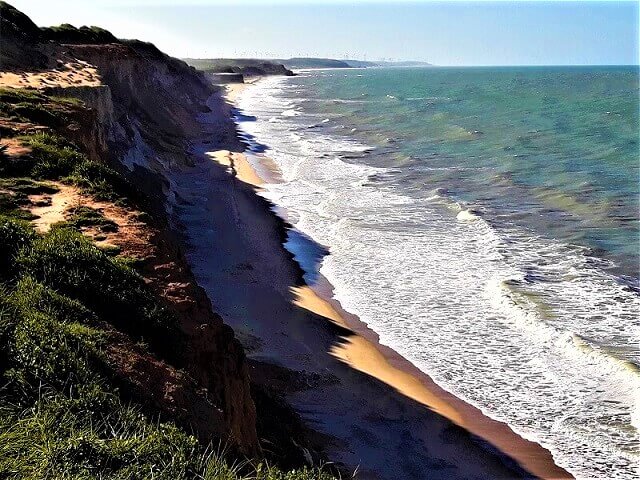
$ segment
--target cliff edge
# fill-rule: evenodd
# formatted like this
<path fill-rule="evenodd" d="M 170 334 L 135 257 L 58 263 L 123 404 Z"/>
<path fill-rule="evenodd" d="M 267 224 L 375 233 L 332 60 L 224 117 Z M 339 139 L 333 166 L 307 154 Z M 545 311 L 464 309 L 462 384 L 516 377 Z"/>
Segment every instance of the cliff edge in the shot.
<path fill-rule="evenodd" d="M 22 229 L 15 221 L 29 220 L 43 229 L 33 242 L 69 242 L 94 254 L 99 262 L 130 279 L 141 297 L 157 298 L 139 309 L 134 297 L 117 310 L 94 299 L 78 285 L 47 284 L 50 278 L 16 266 L 16 273 L 1 279 L 10 286 L 6 298 L 13 298 L 13 285 L 31 279 L 84 305 L 108 338 L 99 350 L 105 357 L 105 374 L 124 401 L 132 401 L 156 416 L 176 422 L 205 443 L 221 441 L 242 454 L 254 456 L 261 452 L 256 430 L 256 418 L 244 353 L 233 332 L 212 309 L 209 300 L 195 282 L 168 224 L 165 169 L 187 161 L 188 137 L 199 132 L 198 116 L 207 113 L 219 117 L 218 132 L 222 138 L 234 141 L 233 122 L 224 114 L 226 106 L 216 90 L 193 68 L 160 52 L 153 45 L 137 41 L 121 41 L 102 29 L 63 27 L 39 29 L 26 15 L 0 1 L 0 63 L 2 158 L 0 173 L 4 227 Z M 122 273 L 110 260 L 61 228 L 72 228 L 102 245 L 109 234 L 108 246 L 118 250 L 118 258 L 132 258 L 135 272 Z M 106 218 L 119 233 L 104 233 L 92 223 L 78 224 L 73 219 L 81 207 L 96 211 L 90 215 Z M 19 368 L 12 353 L 1 364 L 3 373 Z M 114 289 L 113 303 L 128 293 L 106 283 L 103 288 Z M 148 315 L 151 323 L 142 326 L 139 315 Z M 90 271 L 74 272 L 92 281 Z M 18 261 L 16 256 L 6 258 L 9 267 Z"/>

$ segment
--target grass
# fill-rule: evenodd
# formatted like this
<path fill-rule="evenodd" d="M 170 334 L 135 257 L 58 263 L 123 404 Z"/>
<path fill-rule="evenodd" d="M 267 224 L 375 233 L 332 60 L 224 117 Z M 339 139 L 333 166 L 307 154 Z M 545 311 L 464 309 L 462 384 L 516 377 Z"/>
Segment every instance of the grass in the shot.
<path fill-rule="evenodd" d="M 160 320 L 149 314 L 150 310 L 162 311 L 150 296 L 139 278 L 125 266 L 103 254 L 79 234 L 68 229 L 58 228 L 44 235 L 36 235 L 27 223 L 0 217 L 0 240 L 4 260 L 14 264 L 0 291 L 0 478 L 15 479 L 128 479 L 132 478 L 233 480 L 326 480 L 333 478 L 320 470 L 301 469 L 285 472 L 265 463 L 227 463 L 224 456 L 201 445 L 196 438 L 170 422 L 146 414 L 134 404 L 123 402 L 111 379 L 110 366 L 104 351 L 111 335 L 104 324 L 118 325 L 121 315 L 128 315 L 130 322 L 144 324 L 148 330 L 165 327 L 148 323 Z"/>
<path fill-rule="evenodd" d="M 32 161 L 23 167 L 27 170 L 19 173 L 37 178 L 54 179 L 60 179 L 72 175 L 79 164 L 87 160 L 73 144 L 52 133 L 44 132 L 34 134 L 23 136 L 19 138 L 20 141 L 31 148 L 32 152 L 30 156 Z"/>
<path fill-rule="evenodd" d="M 31 154 L 18 158 L 11 157 L 2 152 L 0 156 L 0 177 L 27 177 L 43 180 L 57 180 L 75 184 L 87 192 L 103 200 L 121 200 L 131 194 L 132 190 L 124 178 L 114 170 L 103 164 L 89 159 L 76 145 L 50 130 L 30 133 L 19 136 L 18 140 L 32 150 Z M 69 123 L 73 111 L 82 105 L 77 99 L 47 96 L 34 90 L 0 88 L 0 115 L 10 120 L 40 125 L 54 130 L 63 124 Z"/>
<path fill-rule="evenodd" d="M 23 221 L 0 216 L 0 281 L 5 281 L 13 279 L 16 275 L 18 270 L 16 259 L 21 250 L 29 246 L 35 240 L 36 236 L 30 225 Z"/>
<path fill-rule="evenodd" d="M 30 89 L 2 88 L 0 88 L 0 101 L 4 108 L 10 105 L 22 102 L 30 102 L 43 101 L 46 97 L 36 90 Z"/>
<path fill-rule="evenodd" d="M 21 220 L 31 220 L 35 217 L 25 208 L 31 205 L 28 195 L 49 194 L 54 193 L 58 191 L 57 187 L 46 182 L 40 182 L 27 178 L 0 178 L 0 216 L 8 217 Z"/>
<path fill-rule="evenodd" d="M 0 219 L 0 238 L 4 258 L 16 266 L 0 292 L 0 369 L 3 376 L 0 405 L 0 478 L 97 478 L 107 474 L 112 478 L 146 478 L 153 472 L 155 478 L 192 478 L 198 465 L 198 444 L 194 438 L 176 427 L 147 418 L 135 407 L 122 404 L 115 389 L 102 372 L 109 371 L 102 350 L 109 334 L 98 327 L 100 321 L 114 320 L 111 310 L 104 307 L 107 302 L 88 301 L 89 296 L 100 296 L 105 283 L 117 278 L 123 285 L 108 292 L 107 297 L 137 311 L 144 320 L 154 318 L 148 314 L 152 300 L 135 274 L 107 257 L 77 234 L 61 228 L 40 238 L 25 224 L 9 219 Z M 81 278 L 102 280 L 79 288 L 76 281 Z M 135 294 L 142 295 L 142 302 L 134 301 Z M 126 298 L 128 288 L 134 288 L 131 297 Z"/>
<path fill-rule="evenodd" d="M 66 117 L 62 109 L 56 108 L 48 103 L 49 97 L 34 90 L 22 89 L 0 88 L 0 115 L 14 121 L 25 123 L 33 123 L 48 126 L 57 126 L 64 122 Z M 63 103 L 66 106 L 71 104 Z"/>
<path fill-rule="evenodd" d="M 118 225 L 113 221 L 107 218 L 98 210 L 85 206 L 78 206 L 68 210 L 69 216 L 66 222 L 68 226 L 79 229 L 87 227 L 95 227 L 105 233 L 118 231 Z"/>
<path fill-rule="evenodd" d="M 111 478 L 147 478 L 153 471 L 155 478 L 192 478 L 198 465 L 197 440 L 173 425 L 147 418 L 135 407 L 121 403 L 115 387 L 109 384 L 107 363 L 102 350 L 110 334 L 100 329 L 100 322 L 114 321 L 113 312 L 103 306 L 108 302 L 88 302 L 89 297 L 103 295 L 104 283 L 118 278 L 123 286 L 109 289 L 108 298 L 138 312 L 142 322 L 155 318 L 149 312 L 161 308 L 155 305 L 139 279 L 126 267 L 107 257 L 76 233 L 61 228 L 39 238 L 26 224 L 9 219 L 0 219 L 0 243 L 3 247 L 3 260 L 15 266 L 0 292 L 0 372 L 3 378 L 0 399 L 0 478 L 98 478 L 106 474 Z M 79 289 L 76 281 L 81 278 L 102 280 L 91 282 Z M 142 295 L 141 303 L 134 299 L 135 294 Z"/>
<path fill-rule="evenodd" d="M 63 227 L 53 229 L 45 235 L 37 239 L 17 256 L 16 262 L 22 271 L 53 289 L 82 303 L 136 340 L 145 338 L 154 350 L 170 358 L 174 356 L 180 344 L 180 337 L 175 318 L 157 302 L 145 286 L 142 278 L 124 263 L 110 256 L 93 245 L 88 239 L 72 229 Z"/>
<path fill-rule="evenodd" d="M 8 178 L 25 177 L 41 180 L 55 180 L 73 184 L 100 200 L 120 201 L 128 195 L 132 189 L 123 177 L 117 172 L 104 164 L 93 161 L 86 157 L 74 144 L 51 132 L 40 132 L 33 134 L 20 136 L 19 140 L 25 145 L 31 148 L 32 152 L 27 156 L 17 158 L 7 157 L 0 165 L 0 177 Z"/>

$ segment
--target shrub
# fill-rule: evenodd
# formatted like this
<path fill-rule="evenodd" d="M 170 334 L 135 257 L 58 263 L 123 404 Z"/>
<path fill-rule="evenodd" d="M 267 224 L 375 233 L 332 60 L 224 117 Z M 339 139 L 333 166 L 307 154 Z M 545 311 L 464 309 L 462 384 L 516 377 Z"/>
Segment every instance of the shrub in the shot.
<path fill-rule="evenodd" d="M 16 259 L 20 250 L 31 245 L 36 238 L 35 233 L 30 225 L 25 222 L 0 216 L 0 280 L 4 281 L 12 279 L 17 274 L 16 265 Z"/>

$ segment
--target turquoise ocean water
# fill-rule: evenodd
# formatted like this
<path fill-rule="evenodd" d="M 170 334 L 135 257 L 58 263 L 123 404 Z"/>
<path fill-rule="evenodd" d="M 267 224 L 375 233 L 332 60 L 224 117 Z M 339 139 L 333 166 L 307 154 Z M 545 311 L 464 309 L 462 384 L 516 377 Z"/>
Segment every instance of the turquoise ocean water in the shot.
<path fill-rule="evenodd" d="M 298 229 L 329 251 L 317 268 L 334 285 L 337 299 L 379 334 L 382 342 L 398 351 L 447 389 L 551 450 L 558 463 L 579 477 L 634 478 L 639 457 L 640 337 L 640 189 L 638 67 L 525 67 L 519 68 L 448 68 L 331 70 L 304 72 L 299 77 L 267 79 L 247 90 L 240 100 L 240 126 L 254 142 L 261 142 L 282 173 L 282 179 L 267 186 L 265 195 L 285 210 Z"/>

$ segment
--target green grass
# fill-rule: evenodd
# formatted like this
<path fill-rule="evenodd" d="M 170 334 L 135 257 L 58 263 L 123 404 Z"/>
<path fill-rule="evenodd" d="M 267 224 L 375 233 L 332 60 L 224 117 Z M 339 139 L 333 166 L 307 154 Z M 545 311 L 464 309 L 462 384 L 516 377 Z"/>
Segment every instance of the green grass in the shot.
<path fill-rule="evenodd" d="M 180 345 L 180 337 L 175 318 L 155 300 L 144 284 L 143 279 L 123 262 L 111 257 L 92 244 L 88 239 L 72 229 L 63 227 L 52 229 L 49 233 L 37 239 L 16 258 L 16 263 L 23 272 L 61 293 L 84 304 L 118 328 L 136 339 L 144 339 L 149 342 L 153 349 L 169 357 L 173 356 Z"/>
<path fill-rule="evenodd" d="M 14 104 L 22 102 L 31 102 L 42 101 L 47 97 L 36 90 L 30 89 L 1 88 L 0 88 L 0 103 L 7 104 Z"/>
<path fill-rule="evenodd" d="M 78 107 L 84 104 L 80 99 L 73 97 L 66 97 L 42 94 L 39 90 L 24 88 L 10 88 L 0 87 L 0 100 L 1 108 L 11 108 L 12 105 L 21 104 L 28 104 L 34 106 L 41 106 L 48 103 L 54 109 L 62 111 L 62 108 L 55 107 L 69 107 L 73 106 Z"/>
<path fill-rule="evenodd" d="M 55 394 L 47 394 L 39 398 L 27 412 L 9 407 L 0 412 L 0 473 L 4 478 L 27 479 L 103 478 L 124 479 L 142 478 L 173 479 L 197 478 L 201 466 L 199 446 L 195 438 L 186 434 L 170 423 L 155 423 L 135 408 L 121 403 L 114 395 L 106 394 L 97 387 L 93 392 L 86 392 L 78 399 Z"/>
<path fill-rule="evenodd" d="M 21 250 L 30 246 L 36 237 L 32 227 L 26 222 L 6 217 L 0 216 L 0 281 L 5 281 L 14 279 L 18 271 L 18 266 L 16 262 L 17 257 Z"/>
<path fill-rule="evenodd" d="M 146 418 L 137 408 L 121 403 L 115 388 L 108 383 L 108 368 L 102 349 L 109 335 L 98 327 L 99 321 L 114 320 L 102 305 L 87 301 L 87 296 L 100 296 L 105 283 L 95 282 L 78 291 L 75 280 L 94 276 L 104 282 L 116 279 L 124 283 L 123 288 L 112 289 L 107 295 L 112 300 L 116 297 L 144 317 L 152 300 L 135 274 L 105 256 L 77 234 L 61 229 L 39 238 L 24 223 L 0 218 L 0 241 L 5 257 L 15 259 L 10 281 L 0 291 L 0 369 L 3 379 L 0 394 L 0 478 L 97 478 L 106 475 L 112 478 L 147 478 L 153 473 L 155 478 L 193 478 L 200 463 L 197 440 L 173 425 Z M 124 299 L 127 288 L 133 288 L 133 295 L 143 294 L 142 305 L 133 305 L 134 298 Z M 80 261 L 73 269 L 67 262 Z M 66 251 L 63 261 L 59 248 Z M 71 282 L 64 279 L 66 275 L 72 276 Z"/>
<path fill-rule="evenodd" d="M 112 334 L 104 326 L 108 324 L 139 339 L 138 348 L 158 350 L 158 343 L 169 342 L 172 349 L 180 348 L 172 317 L 160 306 L 141 280 L 124 262 L 108 257 L 77 232 L 68 228 L 55 228 L 45 235 L 36 235 L 28 223 L 0 217 L 0 258 L 4 285 L 0 289 L 0 479 L 128 479 L 132 478 L 234 480 L 330 480 L 330 473 L 306 468 L 284 472 L 274 466 L 257 462 L 228 463 L 224 455 L 213 453 L 188 433 L 167 420 L 150 415 L 134 404 L 122 400 L 105 350 Z"/>
<path fill-rule="evenodd" d="M 30 212 L 22 208 L 30 203 L 26 197 L 21 195 L 16 195 L 11 192 L 6 192 L 0 191 L 0 215 L 21 220 L 31 220 L 35 218 Z"/>
<path fill-rule="evenodd" d="M 31 154 L 20 158 L 6 158 L 0 165 L 0 177 L 6 178 L 25 177 L 42 180 L 55 180 L 75 184 L 86 192 L 101 200 L 122 201 L 132 190 L 124 178 L 117 172 L 104 164 L 93 161 L 88 158 L 72 143 L 53 133 L 47 132 L 40 132 L 35 134 L 25 135 L 18 138 L 23 144 L 31 148 Z"/>
<path fill-rule="evenodd" d="M 68 286 L 84 274 L 85 280 L 93 275 L 106 282 L 116 277 L 124 283 L 124 288 L 112 289 L 108 296 L 122 298 L 127 287 L 144 296 L 141 305 L 126 304 L 144 316 L 152 300 L 134 273 L 105 256 L 77 234 L 61 229 L 39 238 L 24 223 L 0 218 L 0 244 L 13 262 L 12 276 L 0 291 L 0 372 L 3 378 L 0 393 L 0 478 L 98 478 L 106 475 L 112 478 L 147 478 L 153 473 L 156 478 L 192 478 L 200 462 L 197 440 L 173 425 L 148 418 L 133 406 L 122 404 L 113 385 L 109 385 L 109 367 L 102 350 L 110 334 L 100 329 L 100 322 L 114 320 L 104 308 L 86 300 L 86 295 L 101 296 L 104 283 L 91 283 L 80 291 Z M 57 249 L 67 250 L 66 261 L 62 260 Z M 80 261 L 73 269 L 65 262 Z M 90 261 L 99 264 L 87 271 Z M 63 277 L 69 274 L 74 280 L 66 282 Z"/>
<path fill-rule="evenodd" d="M 68 179 L 73 183 L 92 195 L 99 200 L 105 200 L 112 201 L 117 204 L 127 204 L 127 197 L 133 194 L 132 189 L 126 180 L 119 173 L 103 164 L 86 159 L 78 164 Z"/>
<path fill-rule="evenodd" d="M 60 179 L 72 175 L 77 167 L 83 162 L 87 161 L 84 155 L 80 153 L 74 145 L 58 136 L 51 133 L 44 132 L 31 135 L 23 136 L 18 139 L 23 143 L 32 149 L 30 164 L 25 165 L 26 171 L 20 173 L 37 178 L 52 179 Z"/>
<path fill-rule="evenodd" d="M 51 194 L 56 193 L 59 189 L 53 184 L 47 182 L 37 181 L 30 178 L 18 177 L 11 178 L 0 178 L 0 189 L 8 189 L 15 193 L 18 193 L 26 195 L 39 194 Z"/>
<path fill-rule="evenodd" d="M 65 101 L 51 103 L 50 98 L 45 95 L 34 90 L 22 89 L 0 88 L 0 115 L 14 121 L 25 123 L 32 123 L 51 127 L 58 126 L 67 120 L 67 116 L 63 108 L 56 107 L 56 103 L 66 107 L 73 105 L 71 102 Z"/>
<path fill-rule="evenodd" d="M 28 178 L 0 178 L 0 216 L 8 217 L 21 220 L 31 220 L 35 218 L 26 208 L 32 205 L 28 195 L 43 194 L 51 194 L 58 191 L 57 187 L 46 182 L 40 182 L 32 180 Z"/>
<path fill-rule="evenodd" d="M 56 180 L 70 182 L 80 187 L 85 191 L 103 200 L 120 201 L 133 193 L 125 179 L 116 171 L 101 163 L 89 159 L 76 145 L 50 130 L 18 136 L 20 142 L 32 149 L 32 153 L 19 158 L 12 158 L 0 151 L 0 177 L 27 177 L 44 180 Z M 0 115 L 14 121 L 27 122 L 53 129 L 70 122 L 69 110 L 78 109 L 82 104 L 78 99 L 47 96 L 34 90 L 0 88 Z"/>
<path fill-rule="evenodd" d="M 319 470 L 302 469 L 285 472 L 264 463 L 227 463 L 225 456 L 202 445 L 191 435 L 168 421 L 149 416 L 134 404 L 123 402 L 111 380 L 110 367 L 103 348 L 109 343 L 110 332 L 104 330 L 103 322 L 111 322 L 115 319 L 73 288 L 69 290 L 60 277 L 70 273 L 63 260 L 61 270 L 49 268 L 47 278 L 37 278 L 38 269 L 33 269 L 34 264 L 54 265 L 40 259 L 56 245 L 72 252 L 67 259 L 86 258 L 77 265 L 74 277 L 88 268 L 88 259 L 102 264 L 90 274 L 119 267 L 113 260 L 102 257 L 87 244 L 78 244 L 76 235 L 61 229 L 39 238 L 24 225 L 12 220 L 0 219 L 0 232 L 11 230 L 17 233 L 0 237 L 0 244 L 21 250 L 13 278 L 0 289 L 0 373 L 2 380 L 0 390 L 0 479 L 131 479 L 135 478 L 233 480 L 326 480 L 333 478 Z M 92 295 L 101 295 L 103 285 L 98 282 L 88 287 Z M 59 259 L 59 252 L 52 255 Z"/>
<path fill-rule="evenodd" d="M 103 213 L 90 207 L 84 206 L 78 206 L 68 210 L 68 214 L 67 225 L 74 228 L 79 229 L 86 227 L 96 227 L 103 232 L 114 232 L 118 231 L 118 225 L 113 221 L 105 217 Z"/>

